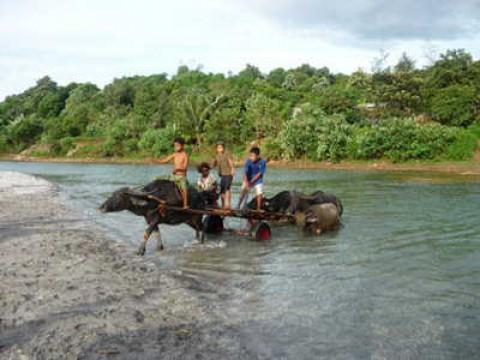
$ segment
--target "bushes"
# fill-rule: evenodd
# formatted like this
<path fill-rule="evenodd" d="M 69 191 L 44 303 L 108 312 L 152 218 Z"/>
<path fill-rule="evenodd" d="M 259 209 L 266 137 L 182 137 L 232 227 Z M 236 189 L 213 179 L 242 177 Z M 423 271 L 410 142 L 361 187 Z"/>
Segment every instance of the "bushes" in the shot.
<path fill-rule="evenodd" d="M 318 146 L 317 133 L 318 117 L 324 116 L 322 111 L 314 108 L 309 104 L 305 104 L 292 119 L 287 120 L 281 133 L 281 142 L 285 157 L 289 159 L 295 159 L 305 155 L 310 158 L 315 158 L 316 156 Z"/>
<path fill-rule="evenodd" d="M 163 129 L 150 129 L 145 132 L 138 143 L 139 149 L 143 151 L 146 154 L 157 157 L 164 155 L 172 151 L 172 141 L 175 136 L 175 132 L 172 127 L 168 127 Z"/>
<path fill-rule="evenodd" d="M 478 104 L 477 93 L 474 87 L 466 85 L 453 85 L 438 91 L 431 101 L 431 110 L 434 118 L 444 124 L 454 126 L 467 126 L 472 124 L 475 120 L 475 109 Z"/>
<path fill-rule="evenodd" d="M 50 148 L 50 153 L 56 156 L 63 156 L 67 154 L 70 150 L 74 148 L 75 144 L 74 142 L 74 138 L 70 137 L 67 137 L 53 143 L 51 149 Z"/>
<path fill-rule="evenodd" d="M 106 141 L 101 148 L 101 154 L 104 156 L 123 156 L 138 150 L 138 143 L 140 138 L 146 129 L 145 120 L 143 117 L 133 114 L 129 114 L 129 115 L 116 121 L 108 130 L 106 136 L 107 137 Z"/>
<path fill-rule="evenodd" d="M 451 160 L 466 160 L 472 157 L 472 153 L 473 154 L 477 147 L 477 138 L 474 133 L 466 130 L 460 130 L 458 135 L 456 139 L 448 148 L 446 152 L 446 157 Z"/>
<path fill-rule="evenodd" d="M 439 158 L 446 155 L 449 159 L 459 160 L 469 158 L 475 149 L 476 145 L 476 139 L 473 132 L 445 126 L 435 123 L 420 125 L 411 119 L 397 118 L 383 120 L 376 124 L 370 124 L 362 126 L 350 125 L 343 116 L 337 115 L 328 116 L 322 113 L 308 110 L 303 110 L 302 114 L 291 120 L 283 133 L 282 145 L 285 152 L 292 158 L 298 158 L 305 154 L 310 160 L 329 160 L 335 162 L 344 159 L 372 159 L 385 158 L 396 162 L 416 159 L 427 160 Z"/>
<path fill-rule="evenodd" d="M 348 144 L 352 139 L 353 131 L 354 127 L 347 123 L 345 117 L 341 115 L 334 115 L 330 116 L 321 116 L 316 130 L 318 131 L 317 146 L 314 160 L 328 160 L 336 162 L 348 156 L 347 152 Z"/>
<path fill-rule="evenodd" d="M 476 123 L 465 130 L 460 130 L 457 138 L 448 148 L 446 154 L 447 158 L 453 160 L 466 160 L 472 157 L 472 155 L 476 150 L 480 140 L 480 123 Z"/>
<path fill-rule="evenodd" d="M 40 136 L 43 130 L 43 124 L 40 119 L 39 119 L 33 115 L 30 115 L 26 117 L 20 117 L 15 120 L 9 124 L 6 128 L 6 133 L 10 141 L 13 145 L 15 149 L 20 151 L 24 149 L 30 145 L 36 142 Z"/>
<path fill-rule="evenodd" d="M 276 138 L 265 138 L 262 145 L 262 153 L 264 157 L 275 160 L 281 159 L 283 154 L 282 145 L 280 139 Z"/>
<path fill-rule="evenodd" d="M 0 134 L 0 153 L 6 152 L 8 149 L 8 139 L 6 135 L 1 133 Z"/>
<path fill-rule="evenodd" d="M 282 147 L 286 155 L 291 159 L 298 158 L 304 155 L 313 160 L 322 160 L 339 161 L 347 156 L 347 147 L 352 135 L 353 126 L 348 123 L 343 115 L 328 115 L 306 103 L 298 115 L 292 118 L 287 124 L 282 133 Z"/>
<path fill-rule="evenodd" d="M 424 125 L 420 125 L 411 119 L 390 119 L 381 121 L 378 125 L 357 129 L 353 142 L 350 146 L 350 154 L 357 159 L 372 159 L 384 157 L 394 161 L 404 161 L 414 159 L 433 159 L 440 156 L 445 152 L 449 145 L 455 141 L 458 133 L 457 129 L 446 127 L 435 123 Z"/>
<path fill-rule="evenodd" d="M 468 128 L 468 129 L 476 138 L 480 140 L 480 122 L 477 122 Z"/>
<path fill-rule="evenodd" d="M 120 146 L 112 139 L 108 139 L 106 142 L 101 145 L 100 150 L 100 155 L 106 157 L 111 157 L 116 155 L 120 155 L 124 154 Z"/>

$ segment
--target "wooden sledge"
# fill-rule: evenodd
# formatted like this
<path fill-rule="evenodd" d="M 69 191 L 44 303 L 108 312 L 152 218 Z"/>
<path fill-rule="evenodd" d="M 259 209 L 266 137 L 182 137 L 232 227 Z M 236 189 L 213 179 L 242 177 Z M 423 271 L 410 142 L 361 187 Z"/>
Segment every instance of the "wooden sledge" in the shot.
<path fill-rule="evenodd" d="M 159 213 L 163 214 L 167 211 L 172 211 L 196 215 L 206 215 L 205 224 L 209 217 L 217 217 L 222 219 L 221 226 L 221 230 L 210 231 L 213 233 L 217 233 L 223 231 L 223 218 L 230 217 L 240 218 L 257 221 L 251 230 L 252 236 L 255 240 L 269 240 L 271 236 L 271 230 L 268 222 L 273 221 L 273 222 L 284 221 L 293 224 L 295 223 L 295 216 L 281 213 L 271 212 L 267 212 L 263 210 L 239 209 L 230 209 L 214 208 L 196 209 L 167 205 L 164 201 L 152 195 L 147 195 L 148 198 L 155 200 L 159 203 L 158 208 Z"/>

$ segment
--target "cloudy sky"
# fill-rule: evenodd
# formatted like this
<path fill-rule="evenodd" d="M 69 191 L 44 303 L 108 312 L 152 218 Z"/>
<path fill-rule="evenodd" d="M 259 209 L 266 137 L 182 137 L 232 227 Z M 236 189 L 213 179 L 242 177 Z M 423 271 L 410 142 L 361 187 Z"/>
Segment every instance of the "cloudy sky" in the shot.
<path fill-rule="evenodd" d="M 202 65 L 204 70 L 215 72 L 240 71 L 248 62 L 258 66 L 265 72 L 277 67 L 294 67 L 306 62 L 316 66 L 327 66 L 336 72 L 350 72 L 360 68 L 368 70 L 381 48 L 390 53 L 389 61 L 394 62 L 404 50 L 415 58 L 420 66 L 426 64 L 426 54 L 434 55 L 448 48 L 465 48 L 478 59 L 480 55 L 480 0 L 353 0 L 347 1 L 297 0 L 6 0 L 0 0 L 0 99 L 29 87 L 40 77 L 48 75 L 61 84 L 77 81 L 89 81 L 103 86 L 115 77 L 166 72 L 172 75 L 182 63 L 192 67 Z"/>

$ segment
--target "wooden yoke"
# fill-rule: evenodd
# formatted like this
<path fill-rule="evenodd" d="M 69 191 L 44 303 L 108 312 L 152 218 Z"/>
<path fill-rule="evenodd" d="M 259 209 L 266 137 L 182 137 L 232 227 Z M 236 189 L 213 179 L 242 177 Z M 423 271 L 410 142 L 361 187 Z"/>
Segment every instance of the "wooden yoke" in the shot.
<path fill-rule="evenodd" d="M 248 210 L 226 209 L 215 208 L 199 209 L 184 208 L 175 206 L 170 206 L 165 203 L 165 201 L 159 200 L 158 210 L 160 214 L 164 214 L 166 210 L 197 215 L 210 215 L 224 217 L 234 217 L 255 220 L 277 221 L 286 220 L 291 223 L 295 223 L 295 216 L 281 213 L 267 212 L 263 210 Z"/>

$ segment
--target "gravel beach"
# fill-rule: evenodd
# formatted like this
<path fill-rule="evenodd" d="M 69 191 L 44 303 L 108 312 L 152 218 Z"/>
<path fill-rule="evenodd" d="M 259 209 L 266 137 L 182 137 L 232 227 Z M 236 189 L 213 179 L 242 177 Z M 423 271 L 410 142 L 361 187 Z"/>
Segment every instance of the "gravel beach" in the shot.
<path fill-rule="evenodd" d="M 65 204 L 52 184 L 43 179 L 14 172 L 0 172 L 0 359 L 241 359 L 263 358 L 258 352 L 249 350 L 235 329 L 235 319 L 228 320 L 211 312 L 198 295 L 198 289 L 178 272 L 161 270 L 143 258 L 135 256 L 131 247 L 110 240 L 102 229 L 82 218 Z"/>

